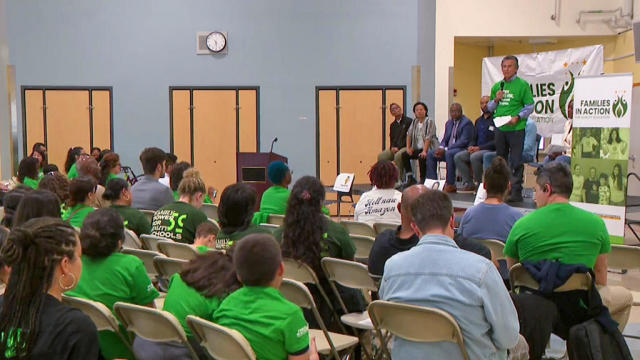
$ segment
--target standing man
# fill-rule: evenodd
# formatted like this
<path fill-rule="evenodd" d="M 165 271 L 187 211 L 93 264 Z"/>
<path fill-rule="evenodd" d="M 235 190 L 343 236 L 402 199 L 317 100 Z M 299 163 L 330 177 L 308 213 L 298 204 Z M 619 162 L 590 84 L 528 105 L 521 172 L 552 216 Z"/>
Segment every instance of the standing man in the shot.
<path fill-rule="evenodd" d="M 457 169 L 462 179 L 463 187 L 459 192 L 472 192 L 476 190 L 477 183 L 481 183 L 483 179 L 483 158 L 484 154 L 495 150 L 495 127 L 493 121 L 493 114 L 488 110 L 487 105 L 490 100 L 490 96 L 482 96 L 480 103 L 482 114 L 475 120 L 475 129 L 472 144 L 467 149 L 456 154 L 454 160 Z M 473 171 L 473 180 L 471 177 L 471 168 Z"/>
<path fill-rule="evenodd" d="M 407 132 L 412 122 L 412 119 L 404 115 L 403 110 L 397 103 L 392 103 L 389 108 L 390 112 L 394 119 L 390 126 L 390 130 L 389 134 L 390 140 L 390 149 L 385 150 L 378 155 L 378 161 L 383 160 L 394 161 L 399 170 L 399 178 L 404 179 L 404 170 L 402 162 L 402 155 L 406 150 L 406 140 Z"/>
<path fill-rule="evenodd" d="M 508 202 L 522 202 L 523 164 L 522 157 L 525 133 L 526 122 L 533 109 L 534 101 L 529 83 L 516 75 L 519 67 L 517 57 L 509 55 L 502 59 L 501 66 L 504 79 L 494 84 L 491 90 L 491 100 L 488 104 L 488 110 L 494 113 L 494 120 L 500 117 L 507 116 L 511 117 L 510 121 L 500 127 L 495 137 L 497 155 L 508 161 L 512 172 L 512 191 Z"/>
<path fill-rule="evenodd" d="M 442 141 L 437 149 L 429 151 L 427 157 L 427 178 L 432 179 L 437 179 L 437 161 L 446 161 L 446 167 L 447 171 L 444 191 L 448 193 L 453 193 L 457 191 L 456 184 L 456 168 L 454 160 L 455 155 L 460 152 L 465 150 L 470 144 L 473 136 L 474 128 L 473 124 L 463 113 L 461 105 L 457 103 L 453 103 L 450 107 L 450 118 L 445 125 L 445 133 Z"/>

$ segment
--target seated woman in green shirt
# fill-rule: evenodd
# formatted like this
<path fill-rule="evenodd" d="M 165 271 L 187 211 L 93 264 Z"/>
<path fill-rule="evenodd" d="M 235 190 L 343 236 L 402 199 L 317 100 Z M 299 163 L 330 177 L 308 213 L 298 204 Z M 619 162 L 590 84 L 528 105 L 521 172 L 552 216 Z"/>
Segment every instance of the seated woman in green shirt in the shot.
<path fill-rule="evenodd" d="M 76 168 L 76 161 L 83 156 L 88 156 L 84 151 L 84 147 L 73 147 L 68 150 L 67 157 L 65 163 L 65 171 L 70 181 L 74 179 L 78 177 L 79 175 Z"/>
<path fill-rule="evenodd" d="M 290 194 L 288 187 L 291 182 L 291 172 L 287 165 L 281 161 L 276 161 L 269 164 L 268 171 L 268 176 L 269 180 L 273 185 L 263 193 L 260 205 L 260 210 L 254 214 L 252 222 L 255 224 L 267 223 L 270 214 L 275 214 L 284 215 L 286 212 L 287 204 Z"/>
<path fill-rule="evenodd" d="M 171 277 L 169 288 L 164 303 L 163 310 L 173 314 L 178 320 L 184 329 L 188 339 L 193 347 L 202 359 L 208 358 L 201 347 L 195 339 L 186 321 L 187 315 L 193 315 L 209 321 L 213 321 L 213 315 L 224 298 L 242 286 L 238 280 L 235 272 L 231 256 L 217 252 L 210 252 L 199 256 L 189 262 L 181 273 L 175 274 Z M 190 359 L 190 352 L 184 345 L 169 343 L 152 342 L 138 337 L 135 341 L 133 347 L 138 360 L 173 359 Z"/>
<path fill-rule="evenodd" d="M 111 207 L 119 213 L 123 218 L 125 227 L 135 232 L 138 236 L 151 233 L 151 225 L 146 215 L 139 210 L 131 207 L 132 201 L 132 196 L 129 183 L 125 180 L 120 178 L 115 178 L 107 183 L 105 190 L 102 196 L 104 200 L 111 202 Z"/>
<path fill-rule="evenodd" d="M 262 228 L 252 222 L 253 215 L 255 210 L 257 199 L 256 191 L 248 185 L 243 183 L 236 183 L 228 186 L 223 190 L 218 207 L 219 222 L 221 229 L 217 234 L 216 243 L 216 249 L 221 250 L 225 250 L 231 246 L 234 242 L 239 240 L 245 236 L 254 233 L 270 233 L 270 231 Z"/>
<path fill-rule="evenodd" d="M 89 205 L 94 202 L 95 193 L 97 185 L 93 178 L 84 176 L 73 179 L 70 183 L 69 188 L 70 197 L 68 205 L 69 209 L 63 216 L 63 220 L 67 221 L 73 226 L 78 228 L 82 227 L 84 219 L 91 213 L 95 211 L 95 209 Z"/>
<path fill-rule="evenodd" d="M 283 225 L 274 234 L 275 238 L 281 242 L 282 253 L 283 257 L 297 260 L 307 264 L 314 270 L 319 278 L 324 289 L 329 289 L 321 265 L 321 258 L 330 257 L 348 260 L 354 260 L 355 252 L 355 245 L 344 227 L 325 216 L 321 210 L 325 197 L 324 185 L 316 178 L 311 176 L 304 176 L 297 181 L 292 189 Z M 364 311 L 367 307 L 359 291 L 338 286 L 341 295 L 349 312 Z M 315 287 L 311 286 L 310 289 L 325 321 L 331 323 L 330 310 Z M 317 324 L 311 315 L 306 317 L 312 326 Z M 331 299 L 335 309 L 340 309 L 337 299 Z"/>
<path fill-rule="evenodd" d="M 13 221 L 13 228 L 20 226 L 33 218 L 47 217 L 60 218 L 60 203 L 57 196 L 50 191 L 42 190 L 36 190 L 25 195 L 18 206 Z"/>
<path fill-rule="evenodd" d="M 39 176 L 39 162 L 37 158 L 31 157 L 23 158 L 19 164 L 17 175 L 18 182 L 35 190 L 38 188 Z"/>
<path fill-rule="evenodd" d="M 156 211 L 153 217 L 151 234 L 173 240 L 182 243 L 192 244 L 195 237 L 196 228 L 202 223 L 208 220 L 206 214 L 200 210 L 202 206 L 206 191 L 205 184 L 198 171 L 192 168 L 184 172 L 184 176 L 180 183 L 178 190 L 180 197 L 178 201 L 164 206 Z"/>
<path fill-rule="evenodd" d="M 191 168 L 191 165 L 188 163 L 183 161 L 178 163 L 174 165 L 169 179 L 170 187 L 173 192 L 174 198 L 177 202 L 180 196 L 178 192 L 178 187 L 184 176 L 185 171 Z M 208 187 L 205 196 L 203 203 L 208 204 L 213 204 L 212 198 L 215 198 L 215 189 L 212 187 Z"/>
<path fill-rule="evenodd" d="M 64 217 L 68 211 L 67 203 L 70 197 L 69 192 L 69 185 L 70 183 L 67 177 L 60 173 L 61 172 L 55 172 L 48 173 L 39 181 L 38 189 L 50 191 L 56 195 L 61 204 L 60 208 L 61 214 Z"/>
<path fill-rule="evenodd" d="M 113 152 L 109 152 L 103 156 L 99 163 L 100 169 L 100 179 L 99 184 L 106 187 L 106 184 L 113 179 L 117 179 L 120 177 L 116 176 L 121 172 L 121 167 L 120 158 L 118 154 Z"/>
<path fill-rule="evenodd" d="M 83 273 L 77 287 L 66 295 L 79 297 L 99 302 L 112 309 L 114 304 L 119 301 L 145 306 L 154 307 L 153 301 L 159 294 L 152 284 L 142 261 L 135 256 L 120 253 L 124 239 L 124 226 L 122 218 L 116 210 L 109 208 L 102 208 L 88 215 L 81 229 L 82 257 Z M 115 333 L 108 331 L 99 332 L 100 347 L 103 355 L 106 359 L 114 359 L 118 358 L 135 359 L 132 353 Z"/>

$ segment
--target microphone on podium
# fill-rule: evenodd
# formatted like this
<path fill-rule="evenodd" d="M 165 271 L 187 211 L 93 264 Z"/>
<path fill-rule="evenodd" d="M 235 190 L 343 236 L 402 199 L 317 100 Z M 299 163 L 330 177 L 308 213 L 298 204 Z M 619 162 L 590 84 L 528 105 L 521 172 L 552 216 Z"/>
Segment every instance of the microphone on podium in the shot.
<path fill-rule="evenodd" d="M 276 137 L 272 140 L 270 148 L 270 153 L 274 152 L 273 151 L 272 152 L 274 144 L 274 143 L 278 141 L 278 138 Z"/>

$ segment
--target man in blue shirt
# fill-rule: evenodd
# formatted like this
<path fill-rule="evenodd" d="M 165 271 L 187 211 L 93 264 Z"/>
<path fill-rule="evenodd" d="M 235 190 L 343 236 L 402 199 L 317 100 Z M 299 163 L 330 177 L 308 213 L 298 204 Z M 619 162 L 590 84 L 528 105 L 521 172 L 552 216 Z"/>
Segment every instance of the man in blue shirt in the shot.
<path fill-rule="evenodd" d="M 445 131 L 443 139 L 438 148 L 429 151 L 427 155 L 427 169 L 426 171 L 428 179 L 437 179 L 437 161 L 446 161 L 447 172 L 446 179 L 445 192 L 456 192 L 456 169 L 454 157 L 458 152 L 463 151 L 470 145 L 473 135 L 473 124 L 463 113 L 461 105 L 457 103 L 453 103 L 450 107 L 450 119 L 445 125 Z"/>
<path fill-rule="evenodd" d="M 418 244 L 409 250 L 396 254 L 386 262 L 379 293 L 383 300 L 436 308 L 445 311 L 455 318 L 462 332 L 465 346 L 471 359 L 507 359 L 507 349 L 515 347 L 519 339 L 519 323 L 515 307 L 494 264 L 489 260 L 470 252 L 460 249 L 453 240 L 454 232 L 453 227 L 454 221 L 452 203 L 445 193 L 433 189 L 421 195 L 410 206 L 413 219 L 411 226 L 420 238 Z M 396 337 L 393 344 L 392 359 L 443 359 L 454 360 L 463 358 L 455 343 L 448 342 L 424 343 L 411 341 Z"/>
<path fill-rule="evenodd" d="M 470 146 L 466 150 L 458 152 L 454 157 L 456 168 L 462 179 L 463 187 L 459 192 L 475 192 L 477 184 L 482 182 L 483 170 L 483 158 L 484 154 L 495 150 L 495 128 L 492 113 L 488 111 L 487 105 L 490 100 L 489 96 L 482 96 L 480 103 L 482 114 L 476 121 L 474 135 Z M 470 169 L 473 169 L 473 180 L 471 177 Z"/>

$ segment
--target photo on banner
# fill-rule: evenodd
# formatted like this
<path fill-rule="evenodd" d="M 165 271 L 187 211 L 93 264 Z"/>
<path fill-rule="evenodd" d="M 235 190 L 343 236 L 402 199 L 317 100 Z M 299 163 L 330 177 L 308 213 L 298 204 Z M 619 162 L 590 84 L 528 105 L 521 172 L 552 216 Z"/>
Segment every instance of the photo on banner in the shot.
<path fill-rule="evenodd" d="M 570 200 L 573 205 L 594 213 L 604 220 L 613 244 L 622 244 L 624 239 L 625 212 L 630 136 L 631 102 L 633 79 L 632 74 L 613 74 L 609 75 L 580 77 L 575 79 L 572 155 L 571 162 L 573 182 L 573 189 Z"/>

